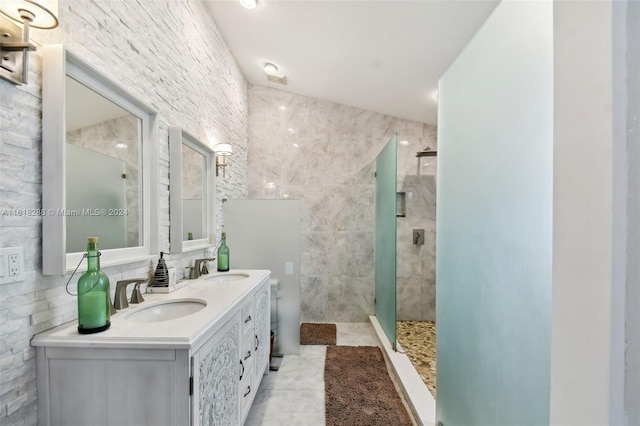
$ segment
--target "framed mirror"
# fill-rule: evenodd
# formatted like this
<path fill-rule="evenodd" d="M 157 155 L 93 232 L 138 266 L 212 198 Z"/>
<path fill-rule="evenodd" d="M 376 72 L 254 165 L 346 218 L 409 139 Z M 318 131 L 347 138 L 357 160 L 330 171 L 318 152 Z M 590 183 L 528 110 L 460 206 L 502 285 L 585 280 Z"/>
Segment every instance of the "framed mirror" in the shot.
<path fill-rule="evenodd" d="M 210 147 L 187 132 L 180 128 L 172 127 L 169 131 L 170 153 L 170 245 L 172 254 L 205 248 L 215 243 L 215 188 L 214 151 Z"/>
<path fill-rule="evenodd" d="M 157 167 L 151 166 L 157 164 L 157 113 L 155 109 L 136 98 L 110 79 L 61 45 L 49 45 L 43 49 L 43 273 L 50 275 L 64 274 L 74 269 L 86 250 L 87 236 L 98 236 L 101 255 L 101 267 L 144 260 L 152 256 L 157 250 Z"/>

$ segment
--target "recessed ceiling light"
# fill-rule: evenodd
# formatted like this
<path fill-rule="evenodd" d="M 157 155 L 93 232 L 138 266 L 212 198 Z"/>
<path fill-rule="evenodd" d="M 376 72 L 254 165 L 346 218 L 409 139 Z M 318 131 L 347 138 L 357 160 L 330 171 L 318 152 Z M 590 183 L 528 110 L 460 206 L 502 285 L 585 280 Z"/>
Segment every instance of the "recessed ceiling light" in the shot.
<path fill-rule="evenodd" d="M 402 140 L 398 143 L 401 145 L 409 145 L 409 141 L 406 140 Z"/>
<path fill-rule="evenodd" d="M 295 134 L 296 130 L 295 132 L 295 129 L 291 128 L 287 128 L 287 132 L 291 134 Z"/>
<path fill-rule="evenodd" d="M 255 9 L 256 7 L 256 0 L 240 0 L 241 5 L 248 9 Z"/>
<path fill-rule="evenodd" d="M 299 144 L 295 143 L 293 143 L 292 146 L 296 148 L 300 147 L 299 146 Z"/>
<path fill-rule="evenodd" d="M 287 107 L 283 105 L 280 105 L 278 109 L 281 111 L 286 111 L 287 109 Z"/>
<path fill-rule="evenodd" d="M 116 146 L 116 148 L 121 149 L 126 149 L 128 147 L 127 144 L 123 143 L 117 143 Z"/>
<path fill-rule="evenodd" d="M 271 63 L 265 63 L 264 68 L 263 68 L 265 73 L 269 75 L 272 75 L 277 73 L 278 69 L 279 68 L 275 65 Z"/>

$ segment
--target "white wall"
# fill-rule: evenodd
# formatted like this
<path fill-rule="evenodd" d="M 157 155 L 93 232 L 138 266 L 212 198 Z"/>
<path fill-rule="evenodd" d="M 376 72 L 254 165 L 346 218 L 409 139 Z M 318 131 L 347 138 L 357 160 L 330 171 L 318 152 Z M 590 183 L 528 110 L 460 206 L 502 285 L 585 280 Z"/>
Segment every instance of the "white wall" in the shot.
<path fill-rule="evenodd" d="M 615 25 L 624 25 L 624 20 L 614 19 L 612 1 L 584 2 L 555 1 L 554 6 L 554 167 L 553 299 L 551 378 L 551 424 L 566 425 L 585 425 L 622 424 L 624 394 L 624 326 L 626 267 L 626 171 L 627 164 L 624 120 L 619 119 L 625 108 L 620 108 L 621 99 L 614 94 L 614 82 L 624 78 L 625 71 L 618 66 L 616 44 L 625 37 L 614 31 Z"/>
<path fill-rule="evenodd" d="M 537 425 L 549 423 L 549 375 L 551 300 L 553 98 L 552 7 L 550 2 L 503 1 L 497 8 L 443 76 L 439 88 L 437 228 L 436 250 L 437 290 L 437 418 L 446 425 Z"/>
<path fill-rule="evenodd" d="M 159 109 L 159 165 L 159 241 L 161 251 L 169 250 L 169 160 L 168 127 L 177 126 L 210 143 L 225 141 L 233 144 L 234 152 L 224 178 L 218 179 L 217 197 L 245 198 L 247 194 L 247 83 L 201 2 L 164 0 L 144 1 L 87 1 L 59 0 L 60 27 L 50 31 L 32 30 L 35 43 L 62 43 L 131 92 Z M 64 285 L 69 277 L 41 276 L 41 217 L 0 216 L 0 244 L 4 247 L 23 246 L 25 255 L 25 282 L 0 286 L 0 424 L 7 425 L 36 425 L 35 352 L 29 343 L 33 334 L 76 318 L 76 300 L 65 292 Z M 29 84 L 21 87 L 0 80 L 0 209 L 40 209 L 42 196 L 41 155 L 41 58 L 39 52 L 31 53 Z M 155 261 L 107 268 L 113 291 L 117 280 L 148 275 L 155 267 Z M 168 265 L 182 266 L 205 254 L 200 251 L 184 255 L 166 256 Z M 78 276 L 71 283 L 72 289 Z"/>
<path fill-rule="evenodd" d="M 629 426 L 640 424 L 640 364 L 640 177 L 640 1 L 627 1 L 625 6 L 626 26 L 626 51 L 622 52 L 626 59 L 626 127 L 627 181 L 628 189 L 626 193 L 627 203 L 626 217 L 628 218 L 627 231 L 626 322 L 625 320 L 627 344 L 625 358 L 625 424 Z"/>

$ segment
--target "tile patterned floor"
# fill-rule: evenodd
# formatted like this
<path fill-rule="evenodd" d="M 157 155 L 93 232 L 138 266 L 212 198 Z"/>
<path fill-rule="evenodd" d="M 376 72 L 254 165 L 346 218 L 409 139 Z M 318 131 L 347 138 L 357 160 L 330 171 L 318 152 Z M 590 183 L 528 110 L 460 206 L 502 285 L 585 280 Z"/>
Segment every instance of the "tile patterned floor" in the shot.
<path fill-rule="evenodd" d="M 427 386 L 434 398 L 436 397 L 436 331 L 435 322 L 427 321 L 397 321 L 397 340 L 400 344 L 416 369 L 418 373 Z"/>
<path fill-rule="evenodd" d="M 300 355 L 288 355 L 284 357 L 279 370 L 264 376 L 253 404 L 245 422 L 245 426 L 277 426 L 286 425 L 325 426 L 324 375 L 324 367 L 326 351 L 326 346 L 302 346 Z M 378 341 L 372 328 L 369 323 L 337 323 L 337 345 L 368 346 L 378 346 Z"/>

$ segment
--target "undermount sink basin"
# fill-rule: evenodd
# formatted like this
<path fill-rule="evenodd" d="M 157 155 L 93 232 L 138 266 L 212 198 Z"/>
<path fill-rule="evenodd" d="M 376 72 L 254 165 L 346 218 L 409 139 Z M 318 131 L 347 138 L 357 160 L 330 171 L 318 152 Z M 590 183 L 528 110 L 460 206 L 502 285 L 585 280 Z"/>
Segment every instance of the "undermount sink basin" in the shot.
<path fill-rule="evenodd" d="M 153 304 L 128 314 L 125 318 L 130 321 L 141 322 L 158 322 L 171 320 L 187 316 L 202 310 L 207 305 L 206 301 L 199 299 L 175 299 Z"/>
<path fill-rule="evenodd" d="M 216 282 L 225 282 L 239 280 L 249 277 L 249 274 L 241 273 L 228 273 L 224 274 L 219 274 L 213 275 L 210 277 L 206 278 L 206 280 Z"/>

